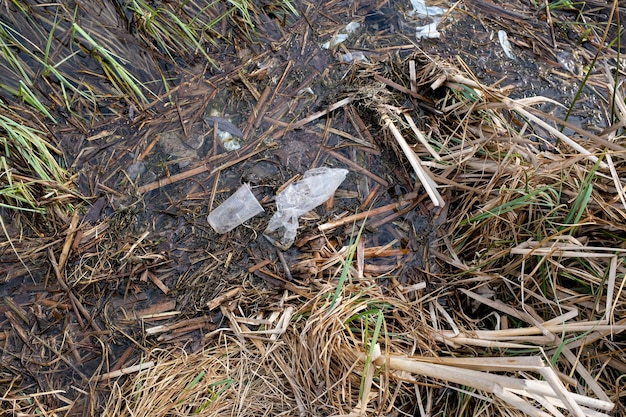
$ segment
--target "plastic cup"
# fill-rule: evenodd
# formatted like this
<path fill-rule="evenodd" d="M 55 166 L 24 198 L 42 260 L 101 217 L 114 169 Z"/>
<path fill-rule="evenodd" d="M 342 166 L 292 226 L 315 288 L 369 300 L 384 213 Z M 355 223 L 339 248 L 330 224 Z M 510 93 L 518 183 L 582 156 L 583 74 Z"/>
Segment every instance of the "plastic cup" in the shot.
<path fill-rule="evenodd" d="M 218 207 L 211 212 L 208 217 L 208 221 L 215 231 L 220 234 L 228 232 L 256 215 L 265 211 L 262 207 L 250 189 L 249 184 L 244 184 L 232 195 Z"/>

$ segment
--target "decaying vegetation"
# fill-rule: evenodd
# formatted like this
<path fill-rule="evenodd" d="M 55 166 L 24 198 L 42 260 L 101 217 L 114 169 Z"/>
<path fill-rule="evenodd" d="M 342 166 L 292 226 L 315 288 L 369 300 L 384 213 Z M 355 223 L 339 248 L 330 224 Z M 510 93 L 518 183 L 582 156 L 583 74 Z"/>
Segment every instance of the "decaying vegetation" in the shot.
<path fill-rule="evenodd" d="M 626 100 L 618 25 L 625 12 L 617 7 L 567 4 L 500 6 L 487 2 L 450 5 L 441 26 L 451 32 L 458 15 L 482 18 L 485 27 L 520 18 L 535 28 L 547 25 L 549 35 L 509 33 L 534 59 L 550 61 L 550 41 L 564 45 L 559 32 L 566 26 L 579 35 L 568 45 L 584 57 L 581 72 L 556 69 L 547 77 L 572 86 L 571 103 L 519 91 L 516 87 L 477 76 L 463 60 L 435 55 L 433 44 L 390 43 L 399 36 L 353 34 L 353 51 L 341 43 L 327 50 L 319 46 L 341 32 L 348 21 L 384 16 L 388 2 L 258 3 L 245 1 L 165 3 L 123 3 L 40 4 L 35 2 L 6 2 L 1 20 L 0 207 L 2 274 L 0 316 L 0 407 L 6 415 L 204 416 L 233 415 L 607 416 L 626 412 L 624 395 L 626 308 L 626 146 Z M 251 184 L 268 212 L 276 193 L 309 167 L 322 165 L 347 167 L 352 174 L 327 204 L 304 216 L 294 249 L 278 251 L 261 236 L 268 219 L 260 216 L 222 237 L 207 226 L 206 214 L 244 182 Z M 208 109 L 230 118 L 243 130 L 242 148 L 233 153 L 219 148 L 217 125 L 202 124 Z M 594 119 L 568 119 L 588 103 L 594 104 Z M 363 59 L 343 58 L 358 49 Z M 198 130 L 203 142 L 190 147 Z"/>

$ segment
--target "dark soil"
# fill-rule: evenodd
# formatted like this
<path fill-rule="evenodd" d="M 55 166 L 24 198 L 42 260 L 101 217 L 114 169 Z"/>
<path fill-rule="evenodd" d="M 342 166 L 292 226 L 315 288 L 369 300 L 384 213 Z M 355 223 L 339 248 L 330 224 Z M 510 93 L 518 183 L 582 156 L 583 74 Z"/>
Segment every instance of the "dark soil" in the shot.
<path fill-rule="evenodd" d="M 201 55 L 183 54 L 173 62 L 144 42 L 131 18 L 115 3 L 67 5 L 66 10 L 77 10 L 80 22 L 102 38 L 117 38 L 141 82 L 168 79 L 169 92 L 156 82 L 153 91 L 159 98 L 142 107 L 120 96 L 103 99 L 96 109 L 78 105 L 73 115 L 57 108 L 58 124 L 50 126 L 50 135 L 62 150 L 82 201 L 76 199 L 77 232 L 69 236 L 63 225 L 30 228 L 29 223 L 42 224 L 40 219 L 6 221 L 11 236 L 22 229 L 29 240 L 40 234 L 39 243 L 23 240 L 18 245 L 32 245 L 31 257 L 20 260 L 4 244 L 1 269 L 7 277 L 0 286 L 0 327 L 3 352 L 0 368 L 0 386 L 6 397 L 61 390 L 73 405 L 58 396 L 45 396 L 47 409 L 62 408 L 62 415 L 97 415 L 105 389 L 94 377 L 125 366 L 153 348 L 178 346 L 191 351 L 201 349 L 204 335 L 223 325 L 222 314 L 206 305 L 232 287 L 256 288 L 257 300 L 245 305 L 272 305 L 284 290 L 307 285 L 312 278 L 330 279 L 335 270 L 320 270 L 310 259 L 321 256 L 321 248 L 346 246 L 357 230 L 351 223 L 323 234 L 316 227 L 343 214 L 390 204 L 414 192 L 409 209 L 392 220 L 371 219 L 363 234 L 367 247 L 388 245 L 404 254 L 379 262 L 381 286 L 389 285 L 392 278 L 408 284 L 428 278 L 424 271 L 432 269 L 427 246 L 437 233 L 438 216 L 404 162 L 385 137 L 373 112 L 356 102 L 294 130 L 288 126 L 358 91 L 359 71 L 373 71 L 391 79 L 417 50 L 463 63 L 482 83 L 511 87 L 512 96 L 544 95 L 568 106 L 578 90 L 580 71 L 591 63 L 599 38 L 577 32 L 577 18 L 600 22 L 607 9 L 585 2 L 590 8 L 554 10 L 549 24 L 544 10 L 524 1 L 510 3 L 462 2 L 440 23 L 441 39 L 415 41 L 414 30 L 424 22 L 409 15 L 409 2 L 366 1 L 354 2 L 298 3 L 299 18 L 258 6 L 256 33 L 248 40 L 236 16 L 220 24 L 227 36 L 206 48 L 220 68 L 212 67 Z M 301 220 L 296 245 L 282 253 L 261 235 L 275 208 L 273 199 L 279 189 L 311 167 L 347 167 L 351 171 L 331 204 L 320 206 Z M 249 183 L 266 212 L 222 236 L 207 224 L 207 214 L 244 183 Z M 241 150 L 225 151 L 210 126 L 202 123 L 213 109 L 244 132 Z M 605 116 L 594 109 L 594 91 L 586 88 L 569 117 L 591 129 Z M 105 92 L 110 89 L 84 50 L 72 74 Z M 353 20 L 363 25 L 342 44 L 329 50 L 319 47 Z M 435 116 L 427 102 L 399 102 L 421 115 L 420 126 L 428 133 Z M 59 283 L 46 244 L 57 259 L 64 241 L 72 246 Z M 32 27 L 14 6 L 7 4 L 0 21 Z M 508 59 L 498 43 L 497 30 L 507 30 L 516 59 Z M 347 52 L 362 52 L 368 64 L 344 63 L 338 57 Z M 167 140 L 179 140 L 186 152 L 175 151 L 160 139 L 168 132 L 177 132 Z M 360 174 L 332 154 L 348 159 L 382 181 Z M 49 12 L 33 15 L 46 31 L 51 30 Z M 544 109 L 562 118 L 568 110 L 551 104 Z M 166 333 L 150 333 L 145 331 L 158 325 L 171 326 Z M 191 146 L 186 142 L 206 132 L 203 144 Z M 265 90 L 270 91 L 263 106 L 256 106 Z M 424 86 L 419 93 L 433 97 Z"/>

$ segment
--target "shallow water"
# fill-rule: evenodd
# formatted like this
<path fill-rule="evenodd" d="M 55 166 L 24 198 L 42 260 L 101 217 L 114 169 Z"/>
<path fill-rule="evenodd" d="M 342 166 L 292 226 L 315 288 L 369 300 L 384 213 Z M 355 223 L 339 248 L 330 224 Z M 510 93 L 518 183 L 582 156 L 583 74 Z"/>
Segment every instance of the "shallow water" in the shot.
<path fill-rule="evenodd" d="M 32 56 L 14 46 L 29 76 L 37 79 L 39 97 L 54 110 L 59 123 L 50 125 L 51 136 L 58 142 L 72 171 L 76 173 L 75 186 L 86 199 L 83 220 L 91 225 L 105 224 L 109 227 L 92 246 L 78 247 L 70 260 L 73 286 L 88 300 L 90 309 L 109 316 L 96 318 L 128 333 L 144 337 L 138 322 L 128 319 L 124 309 L 138 309 L 167 300 L 176 301 L 176 308 L 190 317 L 206 310 L 206 303 L 234 284 L 260 287 L 269 301 L 286 283 L 250 269 L 269 259 L 271 271 L 281 277 L 287 273 L 276 249 L 261 236 L 275 208 L 273 200 L 279 189 L 312 166 L 345 166 L 331 151 L 375 175 L 375 180 L 352 169 L 331 205 L 318 208 L 302 219 L 295 246 L 281 254 L 295 281 L 326 274 L 306 261 L 323 252 L 346 246 L 356 231 L 351 223 L 323 235 L 316 227 L 345 213 L 363 212 L 367 196 L 376 190 L 372 205 L 390 205 L 414 191 L 415 180 L 385 141 L 375 114 L 356 105 L 338 110 L 294 130 L 282 130 L 355 92 L 353 67 L 345 58 L 357 58 L 361 64 L 396 80 L 397 63 L 418 49 L 465 66 L 481 83 L 512 87 L 511 97 L 543 95 L 568 105 L 579 84 L 570 72 L 579 70 L 575 59 L 588 59 L 588 54 L 568 60 L 571 44 L 560 34 L 558 48 L 547 48 L 541 21 L 529 19 L 513 32 L 510 21 L 475 10 L 451 12 L 439 25 L 440 39 L 416 39 L 416 30 L 430 21 L 410 15 L 410 2 L 359 2 L 360 9 L 347 2 L 302 6 L 300 18 L 288 17 L 285 22 L 270 13 L 259 13 L 258 38 L 251 42 L 233 26 L 241 15 L 206 31 L 230 34 L 214 46 L 204 38 L 203 45 L 218 65 L 214 67 L 202 54 L 182 48 L 173 60 L 147 36 L 127 6 L 114 2 L 69 4 L 29 3 L 30 15 L 22 14 L 10 3 L 0 20 L 24 34 L 38 48 Z M 426 278 L 422 270 L 430 268 L 428 249 L 438 227 L 423 200 L 392 221 L 364 229 L 363 240 L 369 248 L 388 246 L 400 252 L 396 258 L 371 260 L 384 288 L 395 274 L 408 284 Z M 248 183 L 267 211 L 224 235 L 216 234 L 207 223 L 207 214 L 244 183 Z M 133 102 L 129 91 L 112 83 L 120 73 L 106 80 L 101 56 L 91 42 L 71 30 L 75 9 L 78 23 L 143 85 L 146 102 Z M 242 132 L 242 150 L 227 151 L 204 121 L 212 109 Z M 579 103 L 571 120 L 586 127 L 604 125 L 592 95 L 587 94 Z M 427 132 L 436 114 L 407 100 L 397 104 L 411 109 L 419 116 L 418 123 Z M 49 33 L 53 33 L 48 62 L 69 78 L 66 87 L 41 64 Z M 331 50 L 322 48 L 351 22 L 362 24 Z M 499 43 L 497 34 L 504 26 L 508 33 L 515 59 L 508 58 Z M 3 83 L 16 88 L 16 70 L 3 60 Z M 187 16 L 212 17 L 190 1 L 184 5 Z M 148 273 L 158 277 L 171 292 L 165 294 L 147 280 Z M 562 118 L 564 108 L 547 104 L 543 110 Z M 200 331 L 180 340 L 198 346 L 201 340 Z M 128 342 L 119 332 L 108 340 L 112 345 Z M 8 283 L 4 291 L 18 289 L 19 280 Z M 91 345 L 80 353 L 91 358 L 95 348 Z M 3 91 L 3 97 L 14 104 L 20 101 Z M 147 338 L 147 346 L 161 346 L 160 341 Z M 367 128 L 355 129 L 357 115 Z M 111 360 L 118 358 L 122 348 L 115 347 Z M 267 89 L 266 105 L 257 106 Z M 101 205 L 90 213 L 89 205 Z M 543 32 L 539 38 L 528 31 Z"/>

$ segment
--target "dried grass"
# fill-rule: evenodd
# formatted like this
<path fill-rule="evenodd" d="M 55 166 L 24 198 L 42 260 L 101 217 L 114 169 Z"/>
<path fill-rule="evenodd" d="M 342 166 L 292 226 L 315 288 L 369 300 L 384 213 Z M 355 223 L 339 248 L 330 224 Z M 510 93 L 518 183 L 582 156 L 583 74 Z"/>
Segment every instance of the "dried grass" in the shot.
<path fill-rule="evenodd" d="M 626 122 L 624 87 L 607 71 L 592 80 L 606 103 L 607 125 L 590 133 L 537 110 L 536 105 L 552 101 L 543 97 L 513 100 L 506 95 L 511 90 L 482 85 L 459 64 L 417 53 L 385 74 L 385 67 L 370 65 L 355 76 L 357 91 L 348 98 L 334 101 L 333 110 L 354 104 L 382 128 L 381 149 L 396 153 L 398 163 L 415 182 L 415 191 L 393 204 L 373 208 L 318 226 L 321 233 L 358 221 L 370 226 L 388 223 L 418 206 L 433 207 L 434 241 L 427 242 L 426 261 L 412 282 L 399 282 L 395 277 L 408 250 L 390 245 L 367 247 L 358 239 L 346 246 L 322 234 L 323 246 L 294 268 L 303 281 L 271 274 L 262 261 L 247 271 L 264 273 L 282 284 L 279 300 L 241 282 L 208 304 L 210 311 L 219 307 L 224 326 L 214 329 L 212 321 L 202 316 L 167 325 L 152 325 L 152 320 L 180 315 L 171 302 L 133 316 L 109 316 L 106 333 L 123 336 L 142 350 L 140 360 L 96 364 L 94 374 L 86 374 L 73 362 L 82 360 L 69 331 L 51 342 L 28 331 L 30 318 L 19 305 L 7 299 L 5 315 L 12 331 L 0 334 L 12 368 L 1 399 L 4 409 L 17 414 L 62 415 L 76 410 L 105 416 L 322 415 L 383 415 L 606 416 L 614 409 L 624 412 L 622 382 L 625 367 L 622 332 L 626 329 L 624 246 L 626 209 L 624 126 Z M 71 290 L 114 278 L 151 280 L 164 294 L 169 289 L 150 269 L 167 260 L 153 251 L 146 232 L 116 240 L 121 231 L 109 229 L 116 219 L 77 230 L 77 217 L 58 214 L 69 227 L 59 238 L 33 249 L 27 240 L 2 242 L 3 253 L 27 254 L 30 261 L 48 256 L 51 273 L 67 298 L 40 297 L 69 317 L 70 311 L 80 321 L 89 353 L 107 357 L 107 347 L 86 340 L 102 331 Z M 25 394 L 15 365 L 40 363 L 49 359 L 50 375 L 66 366 L 80 377 L 85 387 L 72 387 L 85 398 L 96 398 L 83 409 L 61 389 Z M 198 350 L 175 345 L 176 332 L 209 329 Z M 275 137 L 332 113 L 328 108 L 280 128 Z M 87 250 L 71 268 L 65 268 L 73 244 Z M 61 187 L 39 182 L 56 201 L 66 201 Z M 127 334 L 125 323 L 142 321 L 137 335 Z M 157 335 L 162 347 L 150 350 L 145 339 Z M 417 120 L 407 101 L 427 114 Z M 9 343 L 23 347 L 24 356 L 12 353 Z M 166 42 L 161 47 L 166 53 L 182 46 Z M 142 192 L 162 187 L 159 181 L 145 185 Z M 370 172 L 370 178 L 384 187 L 386 180 Z M 223 267 L 217 259 L 205 268 L 212 271 Z M 46 376 L 46 386 L 57 387 L 61 383 Z M 94 310 L 104 309 L 106 318 L 108 305 L 94 303 Z M 106 390 L 109 396 L 97 404 L 98 396 Z M 193 170 L 173 179 L 189 178 Z M 60 250 L 58 263 L 52 246 Z M 189 53 L 196 46 L 186 42 Z"/>
<path fill-rule="evenodd" d="M 412 151 L 426 176 L 415 177 L 433 187 L 433 206 L 437 206 L 437 193 L 449 209 L 440 212 L 438 236 L 431 246 L 432 262 L 423 273 L 428 282 L 405 287 L 383 273 L 362 275 L 370 257 L 389 249 L 356 247 L 357 254 L 340 289 L 324 277 L 338 277 L 349 258 L 350 248 L 333 248 L 329 241 L 318 258 L 304 261 L 301 267 L 311 274 L 311 288 L 297 291 L 301 296 L 284 297 L 279 306 L 244 316 L 240 298 L 221 308 L 230 326 L 210 334 L 209 349 L 190 354 L 156 351 L 145 357 L 157 365 L 129 379 L 114 382 L 105 415 L 387 415 L 391 414 L 450 415 L 485 412 L 490 415 L 573 416 L 606 416 L 620 400 L 618 377 L 625 368 L 618 335 L 625 330 L 624 265 L 624 157 L 623 138 L 615 135 L 565 135 L 533 106 L 546 98 L 510 100 L 503 90 L 482 86 L 450 64 L 419 54 L 414 58 L 423 65 L 416 84 L 446 91 L 431 104 L 442 113 L 419 127 L 405 118 L 392 93 L 374 80 L 369 69 L 360 76 L 369 83 L 355 99 L 377 113 L 386 128 L 392 122 L 399 127 L 390 138 L 405 134 L 406 144 L 397 149 L 399 158 Z M 320 228 L 327 231 L 337 225 L 329 224 Z M 387 286 L 376 284 L 385 278 Z"/>

